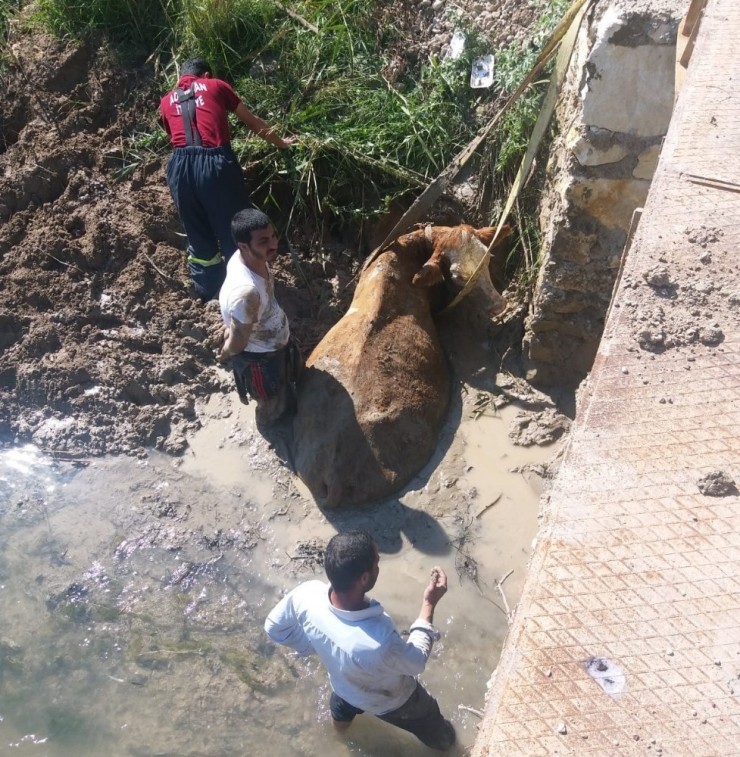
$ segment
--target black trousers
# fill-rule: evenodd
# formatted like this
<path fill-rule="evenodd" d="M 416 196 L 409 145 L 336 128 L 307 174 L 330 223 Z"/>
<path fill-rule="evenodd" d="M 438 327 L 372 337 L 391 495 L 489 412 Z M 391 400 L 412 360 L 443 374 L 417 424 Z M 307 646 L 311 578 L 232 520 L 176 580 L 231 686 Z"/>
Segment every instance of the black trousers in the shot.
<path fill-rule="evenodd" d="M 242 402 L 248 403 L 250 397 L 257 402 L 256 419 L 259 426 L 268 426 L 287 412 L 295 411 L 296 386 L 303 368 L 303 361 L 298 347 L 291 338 L 287 345 L 273 352 L 265 353 L 242 352 L 231 358 L 230 363 L 234 375 L 237 392 Z"/>
<path fill-rule="evenodd" d="M 175 148 L 170 158 L 167 169 L 167 182 L 188 240 L 188 267 L 196 293 L 204 299 L 210 299 L 217 295 L 225 276 L 225 263 L 236 248 L 230 229 L 232 217 L 238 211 L 252 206 L 241 168 L 230 145 L 215 148 L 195 147 Z"/>
<path fill-rule="evenodd" d="M 437 702 L 417 680 L 416 688 L 410 697 L 402 706 L 390 712 L 376 716 L 381 719 L 413 734 L 428 747 L 444 751 L 448 749 L 455 743 L 456 738 L 453 725 L 443 718 Z M 351 722 L 355 716 L 364 712 L 332 692 L 330 700 L 330 708 L 333 719 L 340 722 Z"/>

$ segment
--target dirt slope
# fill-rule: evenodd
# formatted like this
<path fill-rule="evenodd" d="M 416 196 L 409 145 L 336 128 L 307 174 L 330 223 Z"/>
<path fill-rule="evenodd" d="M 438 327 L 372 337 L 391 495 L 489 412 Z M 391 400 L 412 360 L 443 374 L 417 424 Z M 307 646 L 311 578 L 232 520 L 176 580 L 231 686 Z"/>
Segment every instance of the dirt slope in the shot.
<path fill-rule="evenodd" d="M 32 441 L 47 450 L 70 454 L 133 453 L 152 446 L 176 453 L 186 448 L 186 434 L 199 425 L 195 402 L 213 393 L 232 390 L 228 376 L 215 367 L 213 353 L 220 330 L 217 303 L 203 306 L 187 297 L 183 238 L 164 178 L 164 159 L 151 159 L 123 181 L 116 181 L 124 137 L 149 122 L 160 97 L 148 68 L 122 70 L 104 44 L 68 45 L 41 34 L 14 33 L 10 41 L 10 59 L 0 106 L 0 444 Z M 305 350 L 313 345 L 340 314 L 352 290 L 347 287 L 358 261 L 349 259 L 345 271 L 321 261 L 295 239 L 305 279 L 297 276 L 287 254 L 277 262 L 278 295 Z M 439 24 L 428 12 L 425 30 L 432 50 L 451 35 L 452 24 Z"/>
<path fill-rule="evenodd" d="M 154 445 L 176 452 L 184 444 L 182 433 L 195 422 L 194 401 L 201 396 L 228 388 L 214 367 L 213 350 L 218 321 L 216 303 L 203 307 L 186 296 L 183 239 L 164 178 L 162 161 L 154 161 L 122 183 L 114 180 L 122 138 L 157 106 L 158 98 L 147 70 L 122 72 L 113 63 L 105 48 L 71 47 L 37 35 L 15 41 L 4 101 L 4 150 L 0 157 L 0 273 L 3 292 L 0 306 L 0 434 L 6 440 L 33 440 L 44 448 L 82 453 L 124 451 Z M 300 320 L 300 297 L 295 297 L 291 315 Z"/>

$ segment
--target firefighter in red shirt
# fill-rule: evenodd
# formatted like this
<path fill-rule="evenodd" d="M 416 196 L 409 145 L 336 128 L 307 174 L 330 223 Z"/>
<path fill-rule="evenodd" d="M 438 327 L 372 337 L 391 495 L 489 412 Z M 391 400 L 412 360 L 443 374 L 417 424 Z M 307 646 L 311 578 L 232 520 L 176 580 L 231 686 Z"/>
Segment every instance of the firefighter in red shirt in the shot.
<path fill-rule="evenodd" d="M 231 138 L 227 114 L 232 111 L 250 130 L 281 149 L 287 148 L 298 139 L 294 136 L 283 139 L 260 118 L 251 112 L 228 83 L 212 76 L 209 64 L 203 58 L 190 58 L 183 63 L 177 87 L 162 98 L 160 104 L 161 120 L 174 149 L 167 168 L 167 182 L 188 239 L 188 267 L 195 294 L 205 301 L 217 296 L 225 275 L 225 262 L 236 249 L 231 233 L 231 221 L 236 212 L 252 206 L 241 169 L 230 146 Z"/>

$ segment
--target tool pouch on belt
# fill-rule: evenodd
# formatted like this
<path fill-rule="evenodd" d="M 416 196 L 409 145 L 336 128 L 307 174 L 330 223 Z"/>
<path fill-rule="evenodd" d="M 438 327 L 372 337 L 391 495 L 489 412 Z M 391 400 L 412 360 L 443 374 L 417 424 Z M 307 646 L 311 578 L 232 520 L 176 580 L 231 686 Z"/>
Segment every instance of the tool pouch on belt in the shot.
<path fill-rule="evenodd" d="M 257 400 L 269 400 L 284 389 L 287 384 L 296 384 L 303 368 L 303 361 L 296 343 L 291 339 L 285 347 L 270 353 L 253 353 L 243 352 L 230 358 L 229 364 L 234 373 L 237 391 L 242 400 L 246 401 L 248 395 Z"/>

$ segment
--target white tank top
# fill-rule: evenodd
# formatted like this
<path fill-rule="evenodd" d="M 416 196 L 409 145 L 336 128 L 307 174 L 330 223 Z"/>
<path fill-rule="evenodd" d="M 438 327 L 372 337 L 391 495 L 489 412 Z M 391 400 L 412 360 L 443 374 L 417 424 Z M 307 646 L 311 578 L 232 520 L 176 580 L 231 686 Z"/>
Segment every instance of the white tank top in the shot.
<path fill-rule="evenodd" d="M 229 328 L 232 318 L 246 325 L 252 324 L 253 328 L 245 352 L 271 352 L 286 345 L 290 334 L 287 316 L 277 302 L 274 292 L 274 279 L 269 270 L 267 279 L 254 272 L 244 264 L 238 249 L 228 261 L 226 277 L 219 294 L 219 301 L 221 312 L 225 325 Z M 256 323 L 247 312 L 247 298 L 255 289 L 259 296 L 260 302 Z"/>

